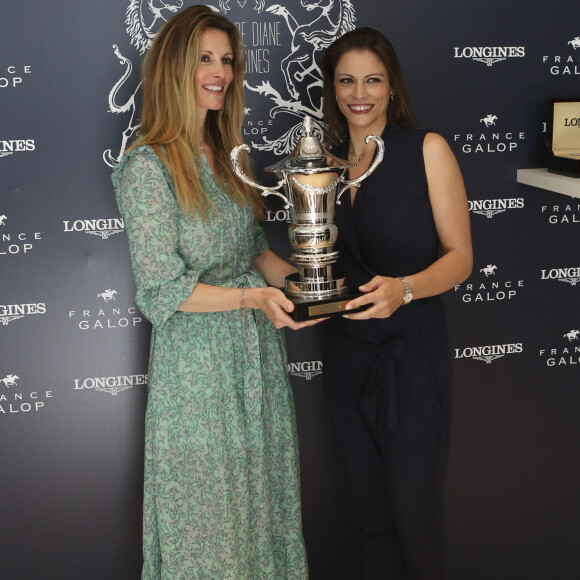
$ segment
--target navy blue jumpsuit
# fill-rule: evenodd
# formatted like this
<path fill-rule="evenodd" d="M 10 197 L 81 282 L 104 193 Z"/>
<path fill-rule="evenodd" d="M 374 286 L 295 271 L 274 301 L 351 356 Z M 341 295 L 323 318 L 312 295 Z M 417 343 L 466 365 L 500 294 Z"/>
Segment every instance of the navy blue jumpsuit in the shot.
<path fill-rule="evenodd" d="M 358 321 L 338 317 L 328 321 L 325 351 L 325 389 L 334 430 L 345 462 L 354 515 L 361 534 L 366 579 L 442 580 L 444 576 L 443 517 L 443 487 L 448 455 L 451 417 L 451 362 L 443 307 L 439 296 L 416 300 L 399 308 L 390 318 Z M 429 199 L 422 149 L 426 131 L 386 128 L 382 136 L 385 143 L 385 158 L 373 174 L 363 182 L 351 207 L 349 191 L 345 192 L 336 211 L 336 223 L 339 229 L 337 273 L 346 276 L 350 286 L 355 288 L 377 275 L 395 277 L 414 274 L 425 269 L 439 257 L 440 248 Z M 345 158 L 348 143 L 336 153 Z"/>

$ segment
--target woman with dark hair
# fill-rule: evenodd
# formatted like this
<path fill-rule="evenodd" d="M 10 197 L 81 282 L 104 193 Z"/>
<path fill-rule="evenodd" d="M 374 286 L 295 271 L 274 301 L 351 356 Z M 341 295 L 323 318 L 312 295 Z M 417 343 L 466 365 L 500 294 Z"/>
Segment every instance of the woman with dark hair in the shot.
<path fill-rule="evenodd" d="M 401 69 L 394 49 L 382 33 L 370 28 L 358 28 L 335 41 L 325 52 L 323 63 L 324 91 L 324 120 L 328 125 L 328 138 L 338 156 L 357 164 L 350 171 L 351 180 L 367 170 L 375 153 L 375 142 L 365 143 L 369 134 L 381 135 L 386 149 L 382 164 L 359 186 L 344 195 L 335 215 L 339 233 L 337 271 L 363 294 L 346 305 L 347 310 L 366 304 L 368 309 L 328 321 L 325 360 L 325 386 L 330 414 L 345 463 L 355 519 L 361 535 L 366 578 L 387 580 L 442 580 L 444 576 L 443 515 L 443 487 L 448 454 L 451 419 L 451 362 L 443 307 L 439 295 L 468 278 L 473 265 L 467 201 L 462 177 L 453 153 L 441 135 L 415 128 Z"/>
<path fill-rule="evenodd" d="M 194 6 L 176 13 L 159 31 L 143 63 L 143 104 L 141 133 L 112 175 L 119 207 L 127 231 L 135 279 L 137 304 L 152 325 L 146 429 L 144 508 L 144 552 L 143 579 L 306 579 L 307 569 L 301 522 L 296 423 L 287 366 L 283 326 L 297 329 L 310 323 L 295 323 L 288 314 L 294 306 L 278 288 L 293 268 L 270 251 L 257 219 L 263 213 L 259 195 L 235 176 L 229 162 L 229 152 L 242 142 L 244 48 L 236 26 L 206 6 Z"/>

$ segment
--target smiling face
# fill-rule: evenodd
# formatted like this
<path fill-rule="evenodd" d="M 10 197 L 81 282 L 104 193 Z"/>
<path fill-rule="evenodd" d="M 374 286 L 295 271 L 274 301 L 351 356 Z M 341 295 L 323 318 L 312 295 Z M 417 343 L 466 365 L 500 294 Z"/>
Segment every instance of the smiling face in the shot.
<path fill-rule="evenodd" d="M 216 29 L 206 29 L 201 36 L 201 56 L 195 72 L 195 93 L 197 106 L 200 119 L 204 119 L 208 110 L 219 110 L 223 105 L 226 91 L 233 79 L 232 61 L 233 57 L 233 50 L 228 35 L 224 31 Z"/>
<path fill-rule="evenodd" d="M 344 54 L 338 61 L 334 71 L 334 86 L 338 107 L 347 120 L 349 131 L 363 130 L 368 134 L 380 134 L 387 122 L 387 108 L 392 90 L 389 82 L 388 73 L 383 63 L 373 51 L 367 50 L 352 50 Z"/>

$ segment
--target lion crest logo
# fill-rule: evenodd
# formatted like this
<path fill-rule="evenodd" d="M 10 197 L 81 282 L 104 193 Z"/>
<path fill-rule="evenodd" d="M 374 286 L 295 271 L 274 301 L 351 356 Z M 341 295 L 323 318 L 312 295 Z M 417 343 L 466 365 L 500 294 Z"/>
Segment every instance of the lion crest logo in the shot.
<path fill-rule="evenodd" d="M 320 139 L 324 134 L 322 122 L 322 77 L 319 61 L 323 51 L 332 41 L 355 28 L 355 11 L 351 0 L 300 0 L 299 6 L 288 8 L 279 3 L 260 0 L 214 0 L 214 5 L 207 3 L 209 7 L 234 21 L 266 16 L 272 20 L 277 19 L 285 28 L 291 40 L 286 53 L 280 60 L 279 75 L 269 74 L 267 79 L 257 83 L 244 79 L 247 96 L 259 101 L 255 107 L 247 107 L 244 114 L 249 115 L 253 109 L 262 110 L 269 108 L 268 118 L 277 120 L 276 127 L 285 127 L 280 134 L 270 138 L 262 135 L 262 141 L 251 145 L 258 150 L 271 152 L 277 155 L 286 155 L 292 151 L 300 135 L 303 116 L 308 115 L 313 119 L 315 132 Z M 135 68 L 130 58 L 122 52 L 118 45 L 113 45 L 113 52 L 123 69 L 120 77 L 110 90 L 108 100 L 109 112 L 116 115 L 124 115 L 127 119 L 118 147 L 104 151 L 103 158 L 107 165 L 114 167 L 122 158 L 129 142 L 140 126 L 136 104 L 141 84 L 133 73 Z M 148 50 L 160 26 L 170 17 L 184 7 L 184 0 L 130 0 L 125 16 L 125 23 L 131 46 L 137 51 L 137 60 Z M 121 89 L 126 93 L 129 88 L 129 97 L 120 102 Z M 131 83 L 137 83 L 134 89 L 130 89 Z"/>

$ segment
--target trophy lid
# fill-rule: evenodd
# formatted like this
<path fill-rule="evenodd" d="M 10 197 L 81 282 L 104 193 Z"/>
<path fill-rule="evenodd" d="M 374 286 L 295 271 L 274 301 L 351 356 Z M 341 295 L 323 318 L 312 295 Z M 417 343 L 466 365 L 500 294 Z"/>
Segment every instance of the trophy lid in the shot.
<path fill-rule="evenodd" d="M 316 136 L 313 131 L 313 123 L 311 117 L 305 116 L 302 123 L 303 136 L 299 140 L 298 144 L 292 153 L 284 159 L 273 165 L 266 167 L 265 171 L 272 172 L 287 173 L 302 173 L 307 174 L 328 171 L 342 171 L 355 165 L 333 155 L 324 148 Z"/>

